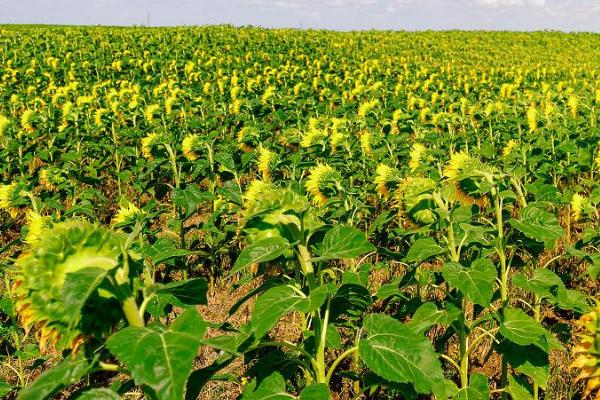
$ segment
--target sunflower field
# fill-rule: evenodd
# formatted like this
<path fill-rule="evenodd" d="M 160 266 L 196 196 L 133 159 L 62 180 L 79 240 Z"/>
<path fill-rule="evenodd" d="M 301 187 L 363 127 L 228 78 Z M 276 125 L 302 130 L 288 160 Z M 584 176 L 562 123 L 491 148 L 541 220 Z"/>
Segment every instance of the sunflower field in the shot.
<path fill-rule="evenodd" d="M 481 32 L 336 32 L 223 26 L 160 28 L 129 27 L 0 26 L 0 397 L 11 399 L 239 399 L 246 400 L 457 399 L 594 399 L 600 388 L 600 306 L 597 298 L 600 263 L 600 36 L 592 34 Z"/>

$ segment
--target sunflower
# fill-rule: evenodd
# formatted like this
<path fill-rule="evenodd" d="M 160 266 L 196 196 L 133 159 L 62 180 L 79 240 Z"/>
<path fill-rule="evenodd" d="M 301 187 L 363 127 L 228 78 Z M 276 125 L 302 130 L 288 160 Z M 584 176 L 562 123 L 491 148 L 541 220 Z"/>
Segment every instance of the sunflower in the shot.
<path fill-rule="evenodd" d="M 276 154 L 273 152 L 260 145 L 258 149 L 258 159 L 257 164 L 258 170 L 261 174 L 264 181 L 269 181 L 271 174 L 271 166 L 273 162 L 274 162 L 276 158 Z"/>
<path fill-rule="evenodd" d="M 399 210 L 398 215 L 401 219 L 405 219 L 414 224 L 426 225 L 435 222 L 437 218 L 433 210 L 436 208 L 433 196 L 436 184 L 432 179 L 420 177 L 408 177 L 399 182 L 398 188 L 394 194 L 394 200 L 393 205 Z"/>
<path fill-rule="evenodd" d="M 28 230 L 25 238 L 25 242 L 32 245 L 40 240 L 47 229 L 51 227 L 52 223 L 52 219 L 47 216 L 43 216 L 37 212 L 32 210 L 28 210 L 26 216 L 27 222 L 27 226 Z"/>
<path fill-rule="evenodd" d="M 310 174 L 305 184 L 305 188 L 313 196 L 313 203 L 320 206 L 326 203 L 328 196 L 323 192 L 327 183 L 331 181 L 338 182 L 338 174 L 333 167 L 326 164 L 318 164 L 310 169 Z"/>
<path fill-rule="evenodd" d="M 513 151 L 517 144 L 516 140 L 510 139 L 505 146 L 502 151 L 502 156 L 505 157 L 509 156 Z"/>
<path fill-rule="evenodd" d="M 527 111 L 527 120 L 530 132 L 535 132 L 538 128 L 538 124 L 537 119 L 538 113 L 537 109 L 535 105 L 531 105 Z"/>
<path fill-rule="evenodd" d="M 182 144 L 182 150 L 185 157 L 190 161 L 196 161 L 199 156 L 197 150 L 200 145 L 200 136 L 195 134 L 189 134 L 183 139 Z"/>
<path fill-rule="evenodd" d="M 467 204 L 475 204 L 482 208 L 488 204 L 488 197 L 487 188 L 491 182 L 494 170 L 469 155 L 465 151 L 453 153 L 443 172 L 448 181 L 452 183 L 454 188 L 453 194 L 459 202 Z"/>
<path fill-rule="evenodd" d="M 590 396 L 594 392 L 598 393 L 600 386 L 600 304 L 595 309 L 581 317 L 578 324 L 585 328 L 586 333 L 580 336 L 580 342 L 574 347 L 573 353 L 577 356 L 570 367 L 579 369 L 580 373 L 574 382 L 582 381 L 586 381 L 584 397 Z"/>
<path fill-rule="evenodd" d="M 376 185 L 376 189 L 379 194 L 385 199 L 389 198 L 390 192 L 389 184 L 395 180 L 397 173 L 394 169 L 384 164 L 379 164 L 376 169 L 376 176 L 374 180 Z"/>
<path fill-rule="evenodd" d="M 98 108 L 94 113 L 94 122 L 97 127 L 101 127 L 104 125 L 102 119 L 102 117 L 106 114 L 108 110 L 104 108 Z"/>
<path fill-rule="evenodd" d="M 144 111 L 144 115 L 146 119 L 149 123 L 152 123 L 157 112 L 160 108 L 160 104 L 151 104 L 146 107 Z"/>
<path fill-rule="evenodd" d="M 108 336 L 123 316 L 114 298 L 101 296 L 97 291 L 91 294 L 83 308 L 66 307 L 63 289 L 68 283 L 70 275 L 89 268 L 100 269 L 110 273 L 119 265 L 122 252 L 123 237 L 115 232 L 83 221 L 70 221 L 57 224 L 47 230 L 33 245 L 30 251 L 18 258 L 15 264 L 15 280 L 16 310 L 22 325 L 27 332 L 35 326 L 40 332 L 39 346 L 43 351 L 49 342 L 59 349 L 70 348 L 74 350 L 82 343 L 82 338 Z"/>
<path fill-rule="evenodd" d="M 426 151 L 426 147 L 424 145 L 415 142 L 412 146 L 411 150 L 409 154 L 410 158 L 409 163 L 409 167 L 411 171 L 415 171 L 421 164 L 422 157 Z"/>
<path fill-rule="evenodd" d="M 35 116 L 35 111 L 28 109 L 23 112 L 23 113 L 20 118 L 21 126 L 26 132 L 33 132 L 34 129 L 33 124 L 33 120 Z"/>
<path fill-rule="evenodd" d="M 1 138 L 4 134 L 6 130 L 6 129 L 10 124 L 10 120 L 6 117 L 2 115 L 0 115 L 0 136 Z"/>
<path fill-rule="evenodd" d="M 152 133 L 141 139 L 142 147 L 142 154 L 144 158 L 151 159 L 152 157 L 152 149 L 160 143 L 162 139 L 162 135 L 156 133 Z"/>
<path fill-rule="evenodd" d="M 130 202 L 125 206 L 121 206 L 113 218 L 112 225 L 130 225 L 135 223 L 139 219 L 145 215 L 145 211 L 141 210 L 137 206 Z"/>
<path fill-rule="evenodd" d="M 359 138 L 361 150 L 363 154 L 363 156 L 367 156 L 372 154 L 372 148 L 371 143 L 372 135 L 370 131 L 369 130 L 365 130 L 363 131 L 362 131 Z"/>
<path fill-rule="evenodd" d="M 14 218 L 18 213 L 22 200 L 21 191 L 23 189 L 22 185 L 15 182 L 10 184 L 0 185 L 0 210 L 4 210 L 9 213 L 10 216 Z"/>

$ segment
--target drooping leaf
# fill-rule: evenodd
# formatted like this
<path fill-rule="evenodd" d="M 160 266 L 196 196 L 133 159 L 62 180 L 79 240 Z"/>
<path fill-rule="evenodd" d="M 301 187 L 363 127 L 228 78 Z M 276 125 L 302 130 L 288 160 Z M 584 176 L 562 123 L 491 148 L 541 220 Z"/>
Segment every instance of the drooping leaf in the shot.
<path fill-rule="evenodd" d="M 128 367 L 137 385 L 146 385 L 153 389 L 159 400 L 178 400 L 183 398 L 185 385 L 191 370 L 193 361 L 196 355 L 206 328 L 205 323 L 196 310 L 188 309 L 176 319 L 168 329 L 162 326 L 136 327 L 128 327 L 112 335 L 106 342 L 108 349 L 123 363 Z"/>
<path fill-rule="evenodd" d="M 344 315 L 352 318 L 359 317 L 372 302 L 371 295 L 368 289 L 362 285 L 350 284 L 341 285 L 331 300 L 330 315 L 331 320 L 333 321 Z"/>
<path fill-rule="evenodd" d="M 255 263 L 259 263 L 273 260 L 283 254 L 290 246 L 289 242 L 283 238 L 279 237 L 275 237 L 271 238 L 265 238 L 249 245 L 240 253 L 231 271 L 231 274 L 236 273 L 250 266 Z"/>
<path fill-rule="evenodd" d="M 467 268 L 462 266 L 458 263 L 447 263 L 443 266 L 442 273 L 445 280 L 454 288 L 460 290 L 467 299 L 472 302 L 484 306 L 489 306 L 494 290 L 494 285 L 497 275 L 496 269 L 490 259 L 477 259 Z"/>
<path fill-rule="evenodd" d="M 0 380 L 0 398 L 2 398 L 7 395 L 14 390 L 14 387 L 6 382 L 2 380 Z"/>
<path fill-rule="evenodd" d="M 445 394 L 444 378 L 441 366 L 432 345 L 427 338 L 417 335 L 411 328 L 388 316 L 381 314 L 368 314 L 364 320 L 364 328 L 367 336 L 361 340 L 359 346 L 359 353 L 361 358 L 373 372 L 387 380 L 400 383 L 412 383 L 416 391 L 420 393 L 436 393 L 436 395 Z"/>
<path fill-rule="evenodd" d="M 427 259 L 437 255 L 442 254 L 445 250 L 437 244 L 433 238 L 425 238 L 423 239 L 419 239 L 414 242 L 409 249 L 405 259 L 406 262 L 411 263 L 416 263 L 424 261 Z"/>
<path fill-rule="evenodd" d="M 355 228 L 344 226 L 336 226 L 325 233 L 321 248 L 319 250 L 319 257 L 314 260 L 347 259 L 352 259 L 364 254 L 374 251 L 376 248 L 370 243 L 362 232 Z"/>

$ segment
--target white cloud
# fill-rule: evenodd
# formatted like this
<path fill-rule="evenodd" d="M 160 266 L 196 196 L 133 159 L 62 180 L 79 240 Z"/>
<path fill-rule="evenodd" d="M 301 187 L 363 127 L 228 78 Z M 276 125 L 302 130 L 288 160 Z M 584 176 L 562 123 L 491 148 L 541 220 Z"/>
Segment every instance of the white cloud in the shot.
<path fill-rule="evenodd" d="M 492 8 L 507 8 L 528 6 L 539 7 L 543 7 L 547 4 L 545 0 L 471 0 L 470 2 L 475 5 Z"/>

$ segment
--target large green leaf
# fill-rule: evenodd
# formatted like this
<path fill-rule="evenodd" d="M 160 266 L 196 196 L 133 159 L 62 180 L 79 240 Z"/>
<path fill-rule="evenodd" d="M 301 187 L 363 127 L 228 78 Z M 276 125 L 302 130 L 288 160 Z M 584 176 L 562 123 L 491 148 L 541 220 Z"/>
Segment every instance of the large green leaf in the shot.
<path fill-rule="evenodd" d="M 239 255 L 231 271 L 231 274 L 236 273 L 250 266 L 255 263 L 259 263 L 273 260 L 283 254 L 290 246 L 288 241 L 281 237 L 274 237 L 259 240 L 247 246 Z"/>
<path fill-rule="evenodd" d="M 433 238 L 425 238 L 423 239 L 419 239 L 414 242 L 409 249 L 405 259 L 406 262 L 410 263 L 414 263 L 421 262 L 431 257 L 441 254 L 446 250 L 439 246 Z"/>
<path fill-rule="evenodd" d="M 442 273 L 445 280 L 449 283 L 451 287 L 456 288 L 462 292 L 466 299 L 472 302 L 486 307 L 490 304 L 494 291 L 494 285 L 497 275 L 496 269 L 490 259 L 476 259 L 468 269 L 457 263 L 447 263 L 443 266 Z"/>
<path fill-rule="evenodd" d="M 319 257 L 314 260 L 347 259 L 351 259 L 373 251 L 377 248 L 369 242 L 364 234 L 356 228 L 344 226 L 336 226 L 325 233 L 321 248 L 319 250 Z"/>
<path fill-rule="evenodd" d="M 353 284 L 344 284 L 338 288 L 338 289 L 331 301 L 330 313 L 330 317 L 332 321 L 336 320 L 343 315 L 353 318 L 360 317 L 366 309 L 372 302 L 371 294 L 367 288 L 361 285 Z"/>
<path fill-rule="evenodd" d="M 51 369 L 48 370 L 41 375 L 31 384 L 27 386 L 18 393 L 18 400 L 40 400 L 49 398 L 63 388 L 78 382 L 86 375 L 91 372 L 94 362 L 87 359 L 82 352 L 80 352 L 74 356 L 69 355 L 60 363 Z"/>
<path fill-rule="evenodd" d="M 364 328 L 367 336 L 359 342 L 359 353 L 361 358 L 373 372 L 387 380 L 400 383 L 412 383 L 416 391 L 420 393 L 429 393 L 433 392 L 437 395 L 445 395 L 444 377 L 440 363 L 431 343 L 424 337 L 416 334 L 411 328 L 388 316 L 381 314 L 368 314 L 364 320 Z"/>
<path fill-rule="evenodd" d="M 168 329 L 158 325 L 146 327 L 128 327 L 111 336 L 106 343 L 109 350 L 116 356 L 118 360 L 127 365 L 137 385 L 146 385 L 153 389 L 158 400 L 179 400 L 183 398 L 185 385 L 207 325 L 194 309 L 188 309 L 176 319 Z"/>
<path fill-rule="evenodd" d="M 92 389 L 82 393 L 81 395 L 77 397 L 77 400 L 120 400 L 120 396 L 112 390 L 104 388 L 97 389 Z"/>
<path fill-rule="evenodd" d="M 512 342 L 522 346 L 534 345 L 545 351 L 549 351 L 549 345 L 547 339 L 548 332 L 542 325 L 523 311 L 519 309 L 509 307 L 505 310 L 504 319 L 500 325 L 499 331 L 504 337 Z"/>
<path fill-rule="evenodd" d="M 543 242 L 546 248 L 553 248 L 556 241 L 565 234 L 555 215 L 538 207 L 529 205 L 522 210 L 520 219 L 510 219 L 509 224 L 529 238 L 539 242 Z"/>

